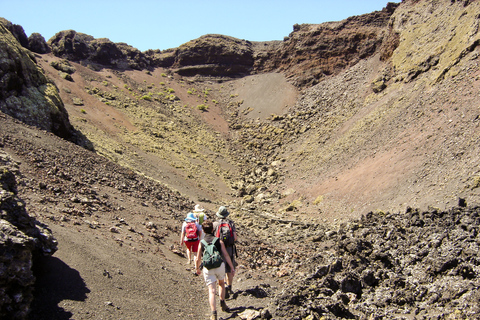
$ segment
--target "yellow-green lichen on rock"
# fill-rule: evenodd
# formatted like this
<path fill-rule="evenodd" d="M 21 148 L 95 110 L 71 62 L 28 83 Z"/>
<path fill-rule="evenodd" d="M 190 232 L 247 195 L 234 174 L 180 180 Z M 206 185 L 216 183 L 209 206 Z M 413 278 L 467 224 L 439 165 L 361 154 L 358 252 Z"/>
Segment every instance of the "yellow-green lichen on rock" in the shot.
<path fill-rule="evenodd" d="M 5 113 L 25 123 L 54 133 L 64 138 L 73 139 L 74 135 L 74 131 L 68 119 L 68 115 L 65 109 L 57 88 L 45 75 L 43 69 L 36 63 L 34 55 L 28 50 L 22 47 L 13 35 L 0 22 L 0 111 Z"/>
<path fill-rule="evenodd" d="M 449 0 L 431 0 L 415 2 L 401 6 L 397 9 L 392 17 L 393 21 L 393 29 L 400 34 L 400 43 L 392 56 L 392 62 L 398 78 L 408 81 L 422 73 L 432 69 L 430 81 L 435 82 L 442 79 L 447 72 L 467 53 L 471 51 L 480 41 L 479 25 L 480 21 L 478 14 L 480 10 L 480 1 L 472 2 L 466 5 L 460 2 L 453 2 Z"/>

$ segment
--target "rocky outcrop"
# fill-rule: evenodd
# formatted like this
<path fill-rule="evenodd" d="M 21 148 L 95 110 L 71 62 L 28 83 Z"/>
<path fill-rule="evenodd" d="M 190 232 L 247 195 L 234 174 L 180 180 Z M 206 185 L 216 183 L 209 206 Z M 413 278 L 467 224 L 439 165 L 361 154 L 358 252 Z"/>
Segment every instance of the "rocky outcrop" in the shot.
<path fill-rule="evenodd" d="M 188 42 L 176 48 L 163 51 L 157 50 L 149 50 L 143 53 L 132 47 L 122 43 L 114 43 L 107 39 L 96 39 L 91 36 L 71 30 L 59 32 L 48 41 L 53 53 L 58 56 L 73 61 L 87 61 L 110 67 L 141 69 L 156 67 L 170 68 L 175 72 L 184 76 L 193 76 L 234 77 L 263 72 L 284 72 L 298 87 L 311 86 L 326 76 L 336 74 L 363 59 L 380 52 L 385 56 L 391 55 L 398 42 L 388 25 L 390 17 L 399 4 L 389 3 L 383 10 L 360 16 L 351 17 L 343 21 L 318 24 L 294 25 L 294 31 L 282 42 L 276 41 L 256 43 L 223 35 L 208 34 Z"/>
<path fill-rule="evenodd" d="M 186 43 L 177 48 L 163 51 L 157 50 L 149 50 L 143 53 L 125 43 L 114 43 L 107 39 L 96 39 L 91 36 L 71 30 L 58 33 L 48 41 L 53 53 L 57 56 L 73 61 L 93 62 L 104 66 L 120 68 L 147 69 L 151 67 L 160 67 L 171 68 L 180 75 L 189 76 L 197 75 L 212 76 L 232 76 L 248 74 L 254 65 L 252 43 L 247 41 L 221 35 L 206 35 Z"/>
<path fill-rule="evenodd" d="M 289 284 L 277 298 L 272 308 L 275 319 L 406 319 L 413 315 L 419 319 L 468 319 L 476 317 L 480 311 L 478 303 L 480 297 L 477 289 L 480 284 L 480 264 L 479 247 L 480 207 L 476 206 L 467 207 L 461 198 L 458 206 L 446 211 L 440 211 L 433 208 L 427 211 L 408 209 L 405 214 L 394 214 L 379 212 L 370 212 L 360 219 L 343 225 L 336 231 L 326 231 L 320 240 L 324 243 L 333 242 L 331 248 L 325 248 L 303 263 L 311 266 L 311 271 L 306 277 L 290 279 Z"/>
<path fill-rule="evenodd" d="M 255 62 L 255 68 L 258 72 L 271 71 L 278 71 L 285 72 L 297 86 L 309 86 L 317 83 L 326 76 L 336 74 L 355 64 L 359 61 L 373 55 L 379 51 L 386 35 L 387 28 L 390 17 L 399 4 L 390 3 L 383 10 L 359 16 L 355 16 L 339 22 L 331 22 L 319 24 L 309 24 L 295 25 L 292 33 L 285 39 L 280 48 L 261 57 Z"/>
<path fill-rule="evenodd" d="M 252 68 L 254 62 L 252 45 L 251 42 L 221 35 L 206 35 L 186 43 L 177 48 L 175 54 L 175 61 L 173 66 L 178 74 L 189 76 L 197 74 L 217 76 L 228 76 L 248 74 Z"/>
<path fill-rule="evenodd" d="M 160 50 L 156 49 L 158 50 L 148 50 L 145 52 L 145 56 L 150 60 L 152 65 L 158 67 L 166 68 L 170 68 L 175 62 L 176 49 Z"/>
<path fill-rule="evenodd" d="M 159 67 L 170 68 L 175 72 L 184 76 L 202 75 L 207 76 L 224 76 L 228 77 L 249 74 L 254 65 L 254 47 L 251 42 L 221 35 L 206 35 L 186 43 L 177 48 L 163 51 L 157 50 L 149 50 L 144 53 L 124 43 L 114 43 L 107 39 L 96 39 L 91 36 L 71 30 L 67 30 L 58 33 L 47 42 L 56 56 L 73 61 L 88 63 L 94 63 L 104 66 L 125 69 L 129 68 L 136 69 L 147 69 L 151 67 Z"/>
<path fill-rule="evenodd" d="M 37 33 L 32 33 L 28 38 L 28 48 L 33 52 L 43 54 L 50 52 L 50 48 L 47 43 L 45 39 L 41 34 Z"/>
<path fill-rule="evenodd" d="M 36 53 L 48 53 L 50 50 L 44 38 L 41 34 L 37 33 L 32 33 L 28 39 L 22 26 L 14 24 L 4 18 L 0 18 L 0 24 L 3 24 L 6 29 L 16 38 L 20 45 Z"/>
<path fill-rule="evenodd" d="M 0 23 L 0 111 L 10 115 L 18 119 L 27 124 L 52 132 L 61 137 L 73 141 L 77 141 L 78 139 L 74 130 L 69 121 L 67 112 L 60 97 L 56 85 L 47 78 L 42 70 L 37 64 L 34 55 L 20 44 L 10 31 L 7 30 L 3 23 Z"/>
<path fill-rule="evenodd" d="M 57 243 L 47 226 L 38 222 L 29 215 L 22 200 L 18 198 L 16 186 L 17 166 L 6 153 L 0 151 L 0 249 L 1 253 L 0 258 L 0 319 L 26 319 L 30 309 L 30 304 L 33 299 L 33 287 L 35 280 L 32 269 L 35 257 L 41 255 L 51 255 L 57 250 Z"/>
<path fill-rule="evenodd" d="M 28 48 L 28 39 L 26 35 L 22 26 L 14 24 L 11 22 L 5 19 L 0 17 L 0 24 L 2 24 L 15 38 L 20 44 L 22 46 L 26 48 Z"/>
<path fill-rule="evenodd" d="M 124 43 L 114 43 L 108 39 L 103 38 L 97 39 L 91 36 L 71 30 L 58 32 L 58 33 L 48 40 L 48 44 L 51 48 L 52 52 L 57 56 L 73 61 L 99 64 L 105 66 L 123 69 L 131 68 L 134 69 L 146 69 L 150 67 L 150 61 L 139 50 Z"/>

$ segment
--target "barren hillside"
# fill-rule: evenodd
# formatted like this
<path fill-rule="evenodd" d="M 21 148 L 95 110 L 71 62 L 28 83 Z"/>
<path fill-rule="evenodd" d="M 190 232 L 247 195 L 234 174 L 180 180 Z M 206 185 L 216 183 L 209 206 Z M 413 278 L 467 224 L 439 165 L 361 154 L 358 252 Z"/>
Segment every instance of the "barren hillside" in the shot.
<path fill-rule="evenodd" d="M 0 141 L 4 170 L 17 176 L 14 189 L 9 174 L 5 189 L 21 200 L 30 216 L 49 227 L 59 246 L 51 258 L 35 258 L 36 281 L 30 319 L 200 319 L 208 314 L 204 284 L 184 264 L 183 249 L 178 247 L 179 228 L 185 214 L 199 202 L 212 217 L 219 205 L 227 205 L 240 229 L 238 286 L 235 298 L 228 300 L 235 312 L 220 315 L 223 319 L 248 318 L 247 312 L 266 319 L 407 318 L 446 319 L 457 313 L 460 319 L 475 318 L 479 308 L 474 288 L 478 288 L 478 207 L 480 188 L 480 68 L 480 1 L 405 1 L 387 4 L 383 11 L 319 25 L 295 25 L 291 34 L 280 42 L 252 42 L 221 35 L 206 35 L 169 51 L 139 50 L 67 29 L 47 41 L 23 35 L 21 27 L 0 20 L 2 52 L 0 95 Z M 435 298 L 434 292 L 450 286 L 465 286 L 462 292 L 445 291 L 444 296 Z M 399 292 L 391 302 L 378 297 L 393 288 Z M 430 270 L 421 276 L 415 263 Z M 1 315 L 14 314 L 3 307 Z"/>

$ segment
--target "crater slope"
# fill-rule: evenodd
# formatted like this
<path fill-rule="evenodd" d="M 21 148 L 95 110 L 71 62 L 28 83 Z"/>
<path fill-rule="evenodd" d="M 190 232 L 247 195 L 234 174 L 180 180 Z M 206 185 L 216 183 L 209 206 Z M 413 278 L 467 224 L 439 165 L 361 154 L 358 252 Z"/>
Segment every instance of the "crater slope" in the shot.
<path fill-rule="evenodd" d="M 248 312 L 266 319 L 405 318 L 469 318 L 478 312 L 478 206 L 480 187 L 480 67 L 480 1 L 405 1 L 387 4 L 382 11 L 321 25 L 296 25 L 284 41 L 257 43 L 221 35 L 206 35 L 171 50 L 141 52 L 130 46 L 92 37 L 72 30 L 62 32 L 38 47 L 51 50 L 29 51 L 18 26 L 0 27 L 6 43 L 28 59 L 28 64 L 42 82 L 27 81 L 15 91 L 8 84 L 1 87 L 0 147 L 15 169 L 19 196 L 32 217 L 49 226 L 59 245 L 54 255 L 35 262 L 37 281 L 30 319 L 137 319 L 171 319 L 202 318 L 208 314 L 204 284 L 185 263 L 184 248 L 178 247 L 179 229 L 184 217 L 198 202 L 212 218 L 219 205 L 227 205 L 239 228 L 239 263 L 235 296 L 228 301 L 234 313 L 220 315 L 224 319 L 245 318 Z M 71 143 L 59 137 L 54 121 L 45 127 L 32 120 L 38 110 L 18 105 L 22 113 L 6 107 L 13 100 L 26 101 L 28 91 L 47 85 L 62 115 L 57 117 L 68 131 Z M 2 84 L 13 78 L 3 68 Z"/>

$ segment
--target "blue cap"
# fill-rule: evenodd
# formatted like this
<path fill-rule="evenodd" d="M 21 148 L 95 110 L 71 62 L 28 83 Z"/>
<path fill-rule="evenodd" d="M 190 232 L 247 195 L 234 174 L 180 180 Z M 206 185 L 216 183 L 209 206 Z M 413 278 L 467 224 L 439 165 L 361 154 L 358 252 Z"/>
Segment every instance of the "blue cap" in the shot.
<path fill-rule="evenodd" d="M 196 219 L 193 213 L 188 213 L 186 219 L 185 217 L 185 221 L 189 222 L 192 221 L 196 221 Z"/>

